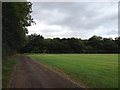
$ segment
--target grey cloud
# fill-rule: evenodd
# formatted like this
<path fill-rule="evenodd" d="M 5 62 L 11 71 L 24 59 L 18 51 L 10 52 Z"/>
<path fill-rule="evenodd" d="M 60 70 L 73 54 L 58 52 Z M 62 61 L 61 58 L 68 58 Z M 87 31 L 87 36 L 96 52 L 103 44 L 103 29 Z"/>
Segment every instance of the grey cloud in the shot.
<path fill-rule="evenodd" d="M 74 2 L 40 2 L 38 3 L 34 2 L 33 5 L 33 11 L 32 15 L 35 20 L 39 20 L 41 22 L 45 23 L 49 25 L 59 25 L 69 27 L 72 32 L 71 36 L 73 34 L 75 34 L 77 37 L 80 34 L 89 33 L 85 35 L 91 34 L 91 32 L 102 26 L 104 29 L 109 30 L 111 28 L 117 31 L 117 7 L 117 3 L 100 3 L 78 2 L 80 3 Z M 108 34 L 114 33 L 110 31 L 108 31 Z M 50 33 L 49 29 L 48 31 L 47 29 L 46 33 Z M 86 37 L 84 34 L 83 37 Z M 104 33 L 103 31 L 102 33 Z M 76 34 L 77 33 L 79 34 Z"/>

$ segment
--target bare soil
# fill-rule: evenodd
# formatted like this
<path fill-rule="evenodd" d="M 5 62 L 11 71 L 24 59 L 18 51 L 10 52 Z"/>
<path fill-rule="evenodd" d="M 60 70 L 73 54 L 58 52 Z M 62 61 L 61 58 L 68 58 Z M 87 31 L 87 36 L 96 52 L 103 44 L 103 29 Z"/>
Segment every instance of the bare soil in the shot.
<path fill-rule="evenodd" d="M 19 60 L 15 70 L 11 78 L 10 83 L 8 86 L 8 88 L 79 88 L 83 89 L 78 85 L 76 84 L 64 77 L 55 72 L 47 67 L 46 67 L 43 65 L 33 60 L 32 60 L 28 57 L 24 55 L 20 55 L 22 56 L 19 56 Z"/>

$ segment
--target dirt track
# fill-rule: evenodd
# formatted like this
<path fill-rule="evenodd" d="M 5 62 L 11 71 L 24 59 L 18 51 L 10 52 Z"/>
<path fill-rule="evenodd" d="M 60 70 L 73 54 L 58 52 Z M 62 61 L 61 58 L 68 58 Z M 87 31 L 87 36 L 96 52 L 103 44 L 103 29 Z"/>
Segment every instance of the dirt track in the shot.
<path fill-rule="evenodd" d="M 40 64 L 32 60 L 28 57 L 22 55 L 21 57 L 20 55 L 19 61 L 16 68 L 15 72 L 14 72 L 9 85 L 8 88 L 80 88 L 80 87 L 69 80 L 63 77 L 57 73 L 51 70 L 43 65 Z"/>

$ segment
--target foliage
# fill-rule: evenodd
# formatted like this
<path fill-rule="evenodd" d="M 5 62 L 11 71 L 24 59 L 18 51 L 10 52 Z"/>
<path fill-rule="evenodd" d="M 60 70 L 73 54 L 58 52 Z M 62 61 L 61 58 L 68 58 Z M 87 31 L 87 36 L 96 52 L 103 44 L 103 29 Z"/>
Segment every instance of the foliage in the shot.
<path fill-rule="evenodd" d="M 29 52 L 34 53 L 118 53 L 118 47 L 120 44 L 118 40 L 120 39 L 118 38 L 117 38 L 114 40 L 110 38 L 103 38 L 99 36 L 93 36 L 87 40 L 84 40 L 72 37 L 73 38 L 61 38 L 63 39 L 58 38 L 48 39 L 43 39 L 45 38 L 41 35 L 33 34 L 29 35 L 28 34 L 28 39 L 29 41 L 26 46 L 21 49 L 20 52 L 27 53 L 31 53 Z"/>
<path fill-rule="evenodd" d="M 26 33 L 28 32 L 26 27 L 32 25 L 30 24 L 34 21 L 33 20 L 30 14 L 32 12 L 31 8 L 32 4 L 29 2 L 3 2 L 2 5 L 2 32 L 3 37 L 2 38 L 3 42 L 2 40 L 3 46 L 3 58 L 8 57 L 6 56 L 12 55 L 21 47 L 25 45 L 26 41 Z"/>

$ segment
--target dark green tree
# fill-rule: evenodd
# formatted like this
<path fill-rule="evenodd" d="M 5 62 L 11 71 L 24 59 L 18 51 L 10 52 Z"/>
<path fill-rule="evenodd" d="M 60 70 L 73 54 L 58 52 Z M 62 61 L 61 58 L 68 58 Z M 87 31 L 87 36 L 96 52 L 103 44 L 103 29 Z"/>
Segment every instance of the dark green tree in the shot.
<path fill-rule="evenodd" d="M 28 42 L 25 46 L 20 49 L 20 52 L 28 52 L 33 53 L 31 52 L 38 53 L 42 53 L 44 49 L 44 37 L 42 35 L 32 34 L 30 35 L 28 35 Z"/>
<path fill-rule="evenodd" d="M 92 36 L 92 37 L 88 39 L 88 44 L 87 42 L 88 48 L 89 53 L 90 52 L 97 53 L 102 52 L 103 48 L 103 46 L 102 42 L 103 38 L 99 36 L 94 36 L 96 35 Z"/>
<path fill-rule="evenodd" d="M 30 52 L 35 53 L 117 53 L 118 49 L 117 46 L 118 48 L 120 38 L 118 38 L 118 37 L 114 40 L 110 38 L 103 38 L 99 36 L 92 36 L 91 38 L 84 40 L 72 37 L 73 38 L 61 38 L 63 39 L 58 38 L 48 39 L 43 39 L 45 38 L 41 35 L 33 34 L 29 35 L 28 36 L 28 41 L 29 41 L 25 47 L 21 49 L 21 52 L 25 52 L 30 53 Z"/>
<path fill-rule="evenodd" d="M 117 44 L 118 48 L 118 53 L 120 53 L 120 36 L 115 38 L 115 43 Z"/>
<path fill-rule="evenodd" d="M 118 51 L 118 46 L 114 41 L 112 38 L 104 38 L 103 41 L 104 48 L 105 52 L 110 53 L 117 53 Z"/>
<path fill-rule="evenodd" d="M 19 48 L 25 45 L 26 41 L 26 33 L 28 33 L 28 31 L 26 27 L 32 25 L 30 24 L 34 21 L 33 20 L 30 14 L 32 11 L 31 6 L 33 5 L 29 2 L 3 2 L 2 7 L 2 36 L 3 52 L 3 58 L 9 56 L 9 55 L 13 55 Z"/>

